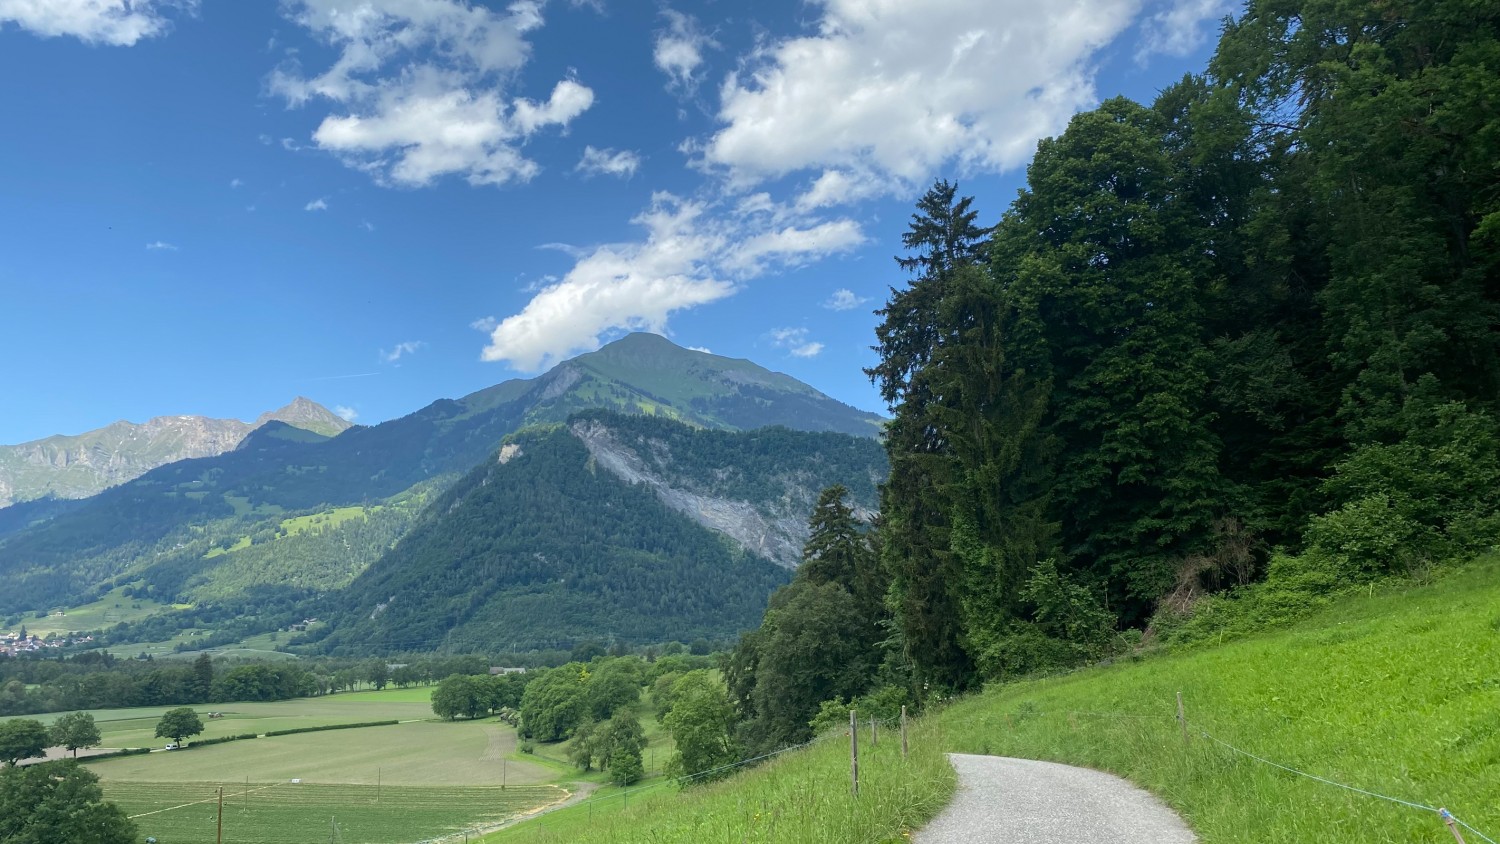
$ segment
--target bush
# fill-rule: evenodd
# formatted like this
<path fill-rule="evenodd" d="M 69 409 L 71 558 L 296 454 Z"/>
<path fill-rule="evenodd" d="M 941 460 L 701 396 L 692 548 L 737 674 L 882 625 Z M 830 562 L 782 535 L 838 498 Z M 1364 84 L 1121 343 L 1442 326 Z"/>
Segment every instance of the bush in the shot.
<path fill-rule="evenodd" d="M 394 725 L 398 724 L 399 720 L 384 720 L 382 721 L 366 722 L 319 726 L 287 729 L 267 732 L 265 736 L 270 737 L 320 731 L 348 729 L 370 727 Z"/>

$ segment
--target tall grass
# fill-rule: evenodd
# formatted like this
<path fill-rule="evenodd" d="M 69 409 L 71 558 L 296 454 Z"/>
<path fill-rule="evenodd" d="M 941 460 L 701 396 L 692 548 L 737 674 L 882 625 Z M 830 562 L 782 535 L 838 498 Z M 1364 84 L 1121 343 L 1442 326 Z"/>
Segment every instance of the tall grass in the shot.
<path fill-rule="evenodd" d="M 956 703 L 941 715 L 951 750 L 1044 759 L 1108 770 L 1147 787 L 1180 811 L 1206 844 L 1436 842 L 1453 840 L 1434 814 L 1354 793 L 1275 769 L 1202 737 L 1201 730 L 1249 753 L 1316 775 L 1411 802 L 1447 809 L 1493 838 L 1500 838 L 1500 567 L 1493 558 L 1430 586 L 1347 600 L 1291 629 L 1196 652 L 1089 670 L 1062 678 L 1013 684 Z M 1186 744 L 1174 716 L 1176 691 L 1184 694 L 1192 741 Z"/>
<path fill-rule="evenodd" d="M 721 783 L 680 789 L 668 782 L 626 793 L 604 792 L 590 801 L 537 818 L 483 839 L 489 844 L 516 842 L 547 844 L 576 841 L 665 844 L 701 844 L 705 842 L 821 842 L 825 844 L 867 844 L 906 841 L 906 834 L 927 821 L 946 804 L 955 787 L 955 777 L 942 752 L 945 742 L 940 723 L 929 723 L 910 730 L 911 755 L 902 759 L 897 734 L 882 730 L 880 744 L 869 746 L 869 732 L 861 732 L 859 797 L 851 795 L 848 739 L 836 732 L 804 750 L 784 754 Z"/>

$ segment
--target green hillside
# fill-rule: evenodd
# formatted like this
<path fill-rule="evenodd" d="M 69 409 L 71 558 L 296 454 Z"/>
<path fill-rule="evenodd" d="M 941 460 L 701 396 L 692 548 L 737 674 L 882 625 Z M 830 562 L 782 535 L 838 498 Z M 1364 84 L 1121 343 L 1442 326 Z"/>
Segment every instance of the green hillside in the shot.
<path fill-rule="evenodd" d="M 571 809 L 485 840 L 496 842 L 561 842 L 588 826 L 590 840 L 602 842 L 779 841 L 894 841 L 936 813 L 948 792 L 934 757 L 937 750 L 1051 760 L 1115 772 L 1153 791 L 1185 816 L 1204 844 L 1411 844 L 1452 840 L 1436 815 L 1281 771 L 1205 738 L 1201 731 L 1252 754 L 1327 779 L 1423 805 L 1444 808 L 1493 839 L 1500 827 L 1500 629 L 1500 557 L 1492 556 L 1431 586 L 1400 585 L 1341 600 L 1324 612 L 1286 629 L 1220 645 L 1136 657 L 1054 678 L 1013 682 L 953 700 L 917 723 L 912 762 L 879 754 L 863 767 L 880 791 L 856 801 L 848 799 L 848 744 L 841 734 L 711 788 L 643 794 L 597 807 Z M 1185 745 L 1175 715 L 1175 694 L 1183 693 L 1193 741 Z M 915 766 L 931 779 L 904 780 Z"/>
<path fill-rule="evenodd" d="M 785 571 L 666 506 L 650 488 L 631 484 L 596 466 L 588 448 L 563 425 L 526 429 L 511 439 L 502 457 L 472 471 L 434 502 L 421 524 L 339 596 L 330 632 L 317 644 L 333 652 L 511 645 L 522 650 L 595 637 L 633 642 L 730 636 L 755 624 L 768 593 L 786 580 Z M 686 463 L 694 455 L 678 453 Z"/>
<path fill-rule="evenodd" d="M 329 440 L 272 420 L 246 437 L 234 452 L 168 464 L 73 507 L 31 507 L 13 519 L 0 519 L 0 573 L 9 587 L 0 594 L 0 614 L 88 602 L 113 583 L 157 569 L 167 574 L 146 577 L 172 597 L 185 587 L 213 580 L 243 584 L 257 580 L 253 575 L 224 578 L 201 570 L 207 542 L 276 532 L 284 518 L 370 505 L 404 494 L 418 484 L 447 485 L 490 455 L 505 436 L 528 424 L 563 420 L 578 410 L 600 408 L 680 419 L 698 427 L 740 431 L 774 424 L 800 430 L 856 433 L 871 439 L 879 432 L 880 418 L 834 401 L 802 383 L 751 364 L 680 348 L 658 335 L 631 335 L 529 381 L 510 381 L 457 400 L 442 399 L 412 414 L 371 427 L 355 427 Z M 271 571 L 257 579 L 272 583 Z"/>

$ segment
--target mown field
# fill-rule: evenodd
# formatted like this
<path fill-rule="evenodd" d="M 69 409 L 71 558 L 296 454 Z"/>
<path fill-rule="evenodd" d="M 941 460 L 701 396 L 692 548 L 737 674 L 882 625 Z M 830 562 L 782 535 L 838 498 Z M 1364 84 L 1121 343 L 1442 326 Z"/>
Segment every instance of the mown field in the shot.
<path fill-rule="evenodd" d="M 115 782 L 287 780 L 298 777 L 306 782 L 372 784 L 381 782 L 402 785 L 471 785 L 536 784 L 560 778 L 554 770 L 520 758 L 512 759 L 516 742 L 514 729 L 492 722 L 427 722 L 259 738 L 177 751 L 114 758 L 91 763 L 89 767 L 103 779 L 107 796 Z"/>
<path fill-rule="evenodd" d="M 159 603 L 145 598 L 127 597 L 122 594 L 125 587 L 117 587 L 91 603 L 67 609 L 63 615 L 50 614 L 45 618 L 25 617 L 16 627 L 17 631 L 23 625 L 30 634 L 45 636 L 51 633 L 64 634 L 68 632 L 98 630 L 120 623 L 134 621 L 174 608 L 183 608 L 190 605 L 174 605 Z"/>
<path fill-rule="evenodd" d="M 552 785 L 497 787 L 434 787 L 266 782 L 136 782 L 110 785 L 109 796 L 134 818 L 141 835 L 155 837 L 160 844 L 202 844 L 216 839 L 218 819 L 217 788 L 224 788 L 223 841 L 227 844 L 320 844 L 331 840 L 348 844 L 405 844 L 461 834 L 467 829 L 474 838 L 482 828 L 567 798 L 570 792 Z"/>
<path fill-rule="evenodd" d="M 431 687 L 403 690 L 396 689 L 377 692 L 362 692 L 277 702 L 204 704 L 196 706 L 205 728 L 202 738 L 336 724 L 389 720 L 433 719 L 430 703 Z M 104 747 L 158 747 L 164 742 L 154 736 L 155 725 L 163 713 L 172 707 L 88 710 L 100 728 Z M 48 724 L 62 713 L 34 716 Z M 224 718 L 209 720 L 206 714 L 211 711 L 223 712 Z"/>

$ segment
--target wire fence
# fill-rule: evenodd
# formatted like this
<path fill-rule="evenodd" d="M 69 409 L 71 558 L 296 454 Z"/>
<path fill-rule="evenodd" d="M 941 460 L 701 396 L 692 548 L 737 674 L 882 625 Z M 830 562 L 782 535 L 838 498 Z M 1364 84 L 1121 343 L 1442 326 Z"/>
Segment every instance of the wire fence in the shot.
<path fill-rule="evenodd" d="M 1447 809 L 1390 796 L 1311 773 L 1280 763 L 1243 749 L 1221 739 L 1200 727 L 1194 726 L 1190 729 L 1204 739 L 1232 753 L 1281 771 L 1347 791 L 1405 807 L 1435 814 L 1445 825 L 1461 827 L 1488 844 L 1498 844 L 1494 839 L 1454 815 Z M 1079 717 L 1087 717 L 1150 720 L 1164 722 L 1170 720 L 1182 724 L 1185 736 L 1189 730 L 1185 715 L 1165 713 L 1134 713 L 1099 711 L 1065 710 L 1045 712 L 1032 709 L 1016 713 L 1024 717 L 1044 715 L 1066 715 L 1071 721 Z M 1463 838 L 1455 833 L 1455 838 L 1462 842 Z"/>

